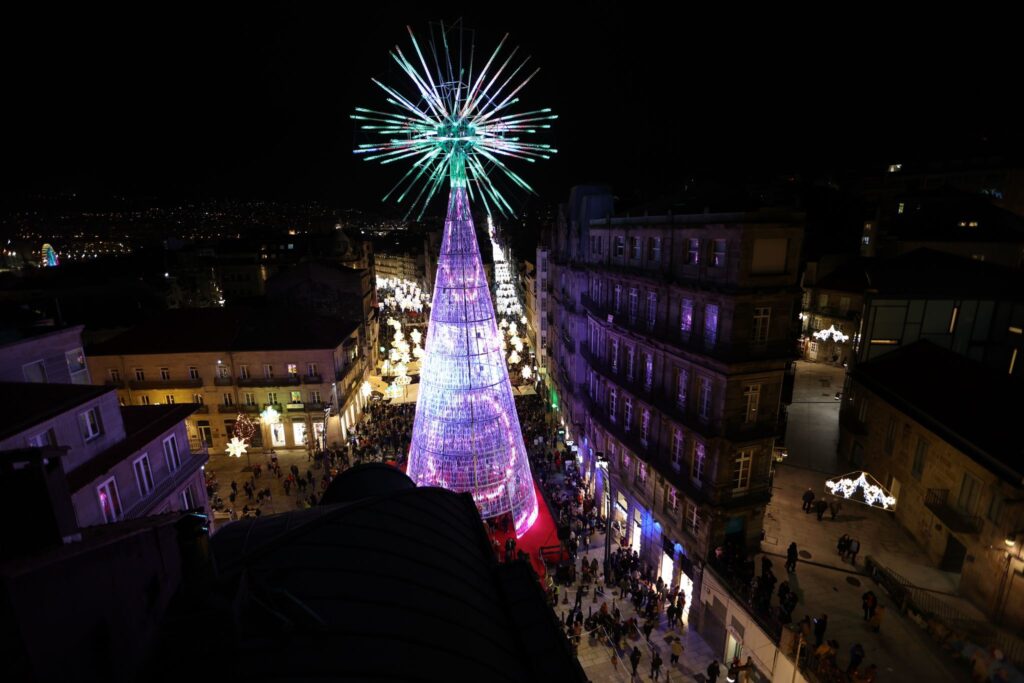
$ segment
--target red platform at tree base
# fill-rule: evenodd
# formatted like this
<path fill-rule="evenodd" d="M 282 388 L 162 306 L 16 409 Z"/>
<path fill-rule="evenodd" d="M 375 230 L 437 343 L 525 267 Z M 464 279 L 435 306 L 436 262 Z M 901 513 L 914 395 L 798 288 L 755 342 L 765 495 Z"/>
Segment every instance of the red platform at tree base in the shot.
<path fill-rule="evenodd" d="M 543 582 L 547 572 L 544 561 L 541 556 L 541 548 L 559 547 L 559 557 L 563 560 L 568 560 L 568 554 L 561 547 L 561 543 L 557 535 L 557 526 L 537 485 L 534 480 L 534 491 L 538 505 L 538 516 L 534 523 L 526 533 L 516 541 L 516 548 L 529 554 L 531 565 Z M 499 559 L 504 560 L 505 539 L 515 535 L 511 530 L 507 533 L 497 529 L 494 534 L 499 543 Z"/>

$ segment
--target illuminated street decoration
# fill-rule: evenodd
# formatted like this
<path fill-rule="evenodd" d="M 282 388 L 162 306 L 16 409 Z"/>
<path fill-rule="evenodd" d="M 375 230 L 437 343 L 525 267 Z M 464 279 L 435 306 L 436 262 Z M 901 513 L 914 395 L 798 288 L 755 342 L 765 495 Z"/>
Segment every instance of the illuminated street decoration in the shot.
<path fill-rule="evenodd" d="M 232 428 L 232 432 L 233 436 L 247 442 L 256 434 L 256 424 L 244 413 L 239 413 Z"/>
<path fill-rule="evenodd" d="M 848 341 L 849 335 L 844 334 L 833 325 L 831 325 L 827 330 L 823 330 L 813 333 L 813 336 L 819 340 L 826 341 L 830 338 L 837 342 L 842 343 Z"/>
<path fill-rule="evenodd" d="M 370 396 L 372 392 L 372 386 L 369 381 L 364 381 L 361 386 L 361 394 L 364 399 Z"/>
<path fill-rule="evenodd" d="M 234 437 L 228 442 L 226 450 L 228 456 L 239 458 L 247 452 L 248 444 L 243 440 L 237 437 Z"/>
<path fill-rule="evenodd" d="M 44 267 L 53 267 L 59 265 L 59 259 L 53 247 L 48 243 L 44 243 L 41 249 L 41 265 Z"/>
<path fill-rule="evenodd" d="M 887 490 L 878 483 L 876 479 L 866 472 L 853 472 L 836 479 L 827 480 L 824 485 L 834 495 L 840 495 L 844 498 L 856 502 L 862 502 L 867 505 L 880 507 L 887 510 L 894 508 L 897 501 Z M 855 497 L 859 490 L 861 497 Z"/>
<path fill-rule="evenodd" d="M 523 535 L 537 519 L 538 507 L 499 332 L 470 209 L 470 200 L 481 201 L 488 213 L 512 214 L 512 207 L 490 177 L 501 177 L 530 192 L 531 187 L 505 164 L 510 159 L 537 161 L 555 152 L 548 145 L 523 142 L 523 137 L 548 127 L 554 116 L 548 108 L 519 114 L 507 113 L 531 75 L 515 85 L 521 66 L 507 72 L 513 56 L 498 60 L 505 38 L 482 69 L 474 70 L 472 60 L 449 52 L 449 47 L 473 44 L 441 26 L 441 43 L 423 52 L 409 30 L 418 67 L 397 46 L 391 56 L 411 80 L 416 94 L 410 98 L 377 81 L 399 113 L 357 109 L 354 116 L 364 130 L 380 133 L 387 141 L 359 146 L 355 152 L 385 164 L 405 159 L 412 166 L 385 197 L 409 204 L 419 215 L 448 180 L 449 195 L 426 341 L 407 472 L 417 484 L 471 493 L 484 519 L 511 513 L 516 535 Z M 500 277 L 512 279 L 507 261 Z"/>
<path fill-rule="evenodd" d="M 280 413 L 272 406 L 267 406 L 261 414 L 261 418 L 263 422 L 269 425 L 279 424 L 280 418 Z"/>

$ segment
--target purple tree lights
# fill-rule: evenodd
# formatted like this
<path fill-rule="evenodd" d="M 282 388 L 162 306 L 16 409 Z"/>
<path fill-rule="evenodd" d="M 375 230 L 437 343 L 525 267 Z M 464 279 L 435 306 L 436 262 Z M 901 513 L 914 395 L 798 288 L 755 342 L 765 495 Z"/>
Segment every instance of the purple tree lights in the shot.
<path fill-rule="evenodd" d="M 437 272 L 409 459 L 408 474 L 418 485 L 431 485 L 471 493 L 484 519 L 511 512 L 517 536 L 523 535 L 537 519 L 538 505 L 506 365 L 500 346 L 499 330 L 480 253 L 465 187 L 452 187 Z"/>

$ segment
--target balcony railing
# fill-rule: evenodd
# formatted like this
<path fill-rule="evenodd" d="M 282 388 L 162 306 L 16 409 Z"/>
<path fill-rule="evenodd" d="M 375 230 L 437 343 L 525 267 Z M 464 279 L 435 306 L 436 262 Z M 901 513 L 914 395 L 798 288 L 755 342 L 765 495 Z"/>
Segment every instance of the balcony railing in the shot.
<path fill-rule="evenodd" d="M 242 410 L 243 406 L 232 404 L 218 404 L 218 412 L 222 414 L 236 414 Z"/>
<path fill-rule="evenodd" d="M 245 379 L 240 378 L 237 380 L 238 386 L 247 387 L 268 387 L 291 386 L 300 384 L 300 379 L 298 375 L 291 375 L 280 377 L 260 377 L 258 378 L 252 377 Z"/>
<path fill-rule="evenodd" d="M 195 409 L 193 413 L 200 414 L 209 414 L 209 406 L 202 404 L 198 404 Z"/>
<path fill-rule="evenodd" d="M 142 517 L 149 514 L 160 505 L 164 504 L 172 491 L 193 476 L 209 459 L 208 452 L 206 446 L 201 446 L 191 452 L 191 457 L 182 457 L 181 466 L 168 476 L 156 483 L 156 487 L 144 497 L 140 498 L 124 510 L 124 519 L 132 519 Z"/>
<path fill-rule="evenodd" d="M 215 386 L 232 386 L 234 382 L 234 377 L 215 377 L 214 382 Z"/>
<path fill-rule="evenodd" d="M 130 380 L 129 385 L 131 389 L 142 390 L 163 389 L 184 388 L 195 388 L 200 387 L 204 384 L 201 378 L 178 378 L 180 379 L 140 380 Z"/>
<path fill-rule="evenodd" d="M 323 382 L 321 374 L 307 374 L 302 376 L 302 383 L 309 384 L 319 384 Z"/>
<path fill-rule="evenodd" d="M 970 515 L 949 503 L 949 489 L 928 489 L 925 500 L 925 506 L 951 531 L 955 533 L 977 534 L 981 531 L 983 524 L 982 517 L 975 515 Z"/>
<path fill-rule="evenodd" d="M 107 386 L 119 388 L 123 388 L 125 384 L 123 380 L 117 379 L 107 379 L 104 384 Z"/>

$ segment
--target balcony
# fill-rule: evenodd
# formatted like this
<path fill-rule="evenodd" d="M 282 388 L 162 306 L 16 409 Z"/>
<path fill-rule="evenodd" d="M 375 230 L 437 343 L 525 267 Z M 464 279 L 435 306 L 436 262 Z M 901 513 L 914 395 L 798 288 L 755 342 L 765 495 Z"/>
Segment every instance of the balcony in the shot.
<path fill-rule="evenodd" d="M 251 377 L 244 379 L 240 378 L 236 381 L 239 387 L 275 387 L 294 386 L 300 384 L 300 379 L 298 375 L 291 375 L 283 377 L 263 377 L 257 378 Z"/>
<path fill-rule="evenodd" d="M 285 407 L 288 412 L 302 412 L 306 410 L 306 405 L 301 402 L 296 403 L 289 403 L 285 404 Z"/>
<path fill-rule="evenodd" d="M 235 380 L 231 377 L 215 377 L 214 382 L 215 386 L 232 386 Z"/>
<path fill-rule="evenodd" d="M 236 405 L 232 404 L 228 405 L 222 404 L 218 404 L 218 413 L 223 414 L 236 414 L 242 411 L 243 406 Z"/>
<path fill-rule="evenodd" d="M 202 404 L 197 404 L 193 414 L 209 414 L 209 406 Z"/>
<path fill-rule="evenodd" d="M 125 384 L 123 380 L 117 379 L 109 379 L 104 382 L 105 386 L 119 388 L 124 388 Z"/>
<path fill-rule="evenodd" d="M 963 511 L 948 502 L 949 489 L 928 489 L 925 500 L 925 506 L 951 531 L 955 533 L 976 534 L 980 533 L 984 522 L 980 516 L 967 514 Z"/>
<path fill-rule="evenodd" d="M 129 380 L 129 386 L 131 389 L 142 390 L 153 390 L 183 388 L 196 388 L 204 386 L 201 378 L 179 378 L 181 379 L 139 380 Z"/>
<path fill-rule="evenodd" d="M 321 374 L 307 374 L 302 376 L 302 383 L 307 384 L 320 384 L 323 382 Z"/>

